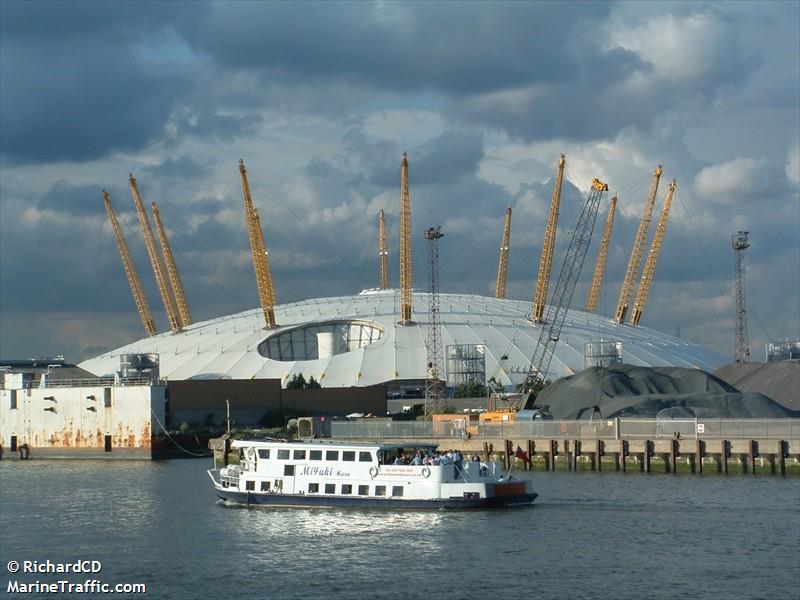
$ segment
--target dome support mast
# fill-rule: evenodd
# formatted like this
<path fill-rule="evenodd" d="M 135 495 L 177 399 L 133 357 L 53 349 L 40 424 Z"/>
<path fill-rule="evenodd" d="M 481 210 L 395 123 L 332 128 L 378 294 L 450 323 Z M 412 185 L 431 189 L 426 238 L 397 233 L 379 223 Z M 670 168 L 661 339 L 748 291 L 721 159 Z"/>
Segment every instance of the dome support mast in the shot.
<path fill-rule="evenodd" d="M 401 166 L 401 210 L 400 233 L 400 272 L 401 306 L 400 325 L 408 325 L 412 323 L 412 273 L 411 250 L 411 217 L 407 153 L 404 151 Z"/>
<path fill-rule="evenodd" d="M 510 243 L 510 233 L 512 213 L 512 209 L 510 205 L 506 210 L 502 241 L 501 243 L 496 286 L 495 297 L 499 299 L 505 298 L 506 292 L 506 286 L 507 268 Z"/>
<path fill-rule="evenodd" d="M 607 261 L 608 247 L 612 230 L 616 207 L 618 201 L 617 196 L 612 196 L 605 225 L 603 237 L 600 244 L 596 261 L 595 268 L 585 311 L 593 314 L 596 310 L 603 277 Z"/>
<path fill-rule="evenodd" d="M 664 236 L 674 193 L 676 189 L 676 181 L 673 179 L 669 186 L 662 211 L 659 219 L 651 246 L 638 289 L 630 319 L 629 324 L 634 325 L 638 325 L 647 301 Z"/>
<path fill-rule="evenodd" d="M 152 313 L 143 290 L 142 284 L 123 234 L 110 201 L 109 195 L 104 189 L 103 194 L 103 201 L 108 213 L 109 219 L 119 250 L 122 262 L 138 312 L 142 321 L 147 336 L 153 336 L 157 331 Z"/>
<path fill-rule="evenodd" d="M 380 289 L 389 289 L 389 277 L 388 256 L 386 230 L 384 211 L 382 208 L 379 213 L 379 249 L 380 271 Z"/>
<path fill-rule="evenodd" d="M 541 255 L 538 275 L 535 295 L 530 320 L 539 323 L 543 322 L 545 305 L 547 297 L 553 257 L 559 212 L 563 177 L 566 156 L 562 153 L 558 165 L 557 172 L 552 194 L 550 208 Z"/>
<path fill-rule="evenodd" d="M 620 324 L 624 323 L 633 294 L 635 283 L 640 269 L 649 227 L 652 217 L 653 209 L 662 170 L 662 166 L 658 165 L 654 172 L 653 180 L 634 242 L 621 289 L 615 313 L 614 321 Z"/>
<path fill-rule="evenodd" d="M 160 213 L 156 202 L 154 200 L 151 205 L 155 225 L 162 251 L 164 261 L 174 297 L 176 302 L 178 314 L 184 327 L 192 324 L 192 319 L 186 299 L 182 283 L 167 236 L 160 217 Z"/>
<path fill-rule="evenodd" d="M 161 258 L 156 251 L 155 242 L 150 222 L 142 202 L 135 177 L 131 174 L 128 179 L 132 195 L 144 237 L 147 250 L 154 273 L 161 298 L 173 333 L 180 332 L 182 324 L 175 308 L 175 304 L 169 284 L 164 272 L 164 268 L 161 262 Z"/>
<path fill-rule="evenodd" d="M 256 283 L 260 302 L 265 319 L 265 329 L 273 329 L 277 326 L 274 311 L 275 297 L 265 244 L 258 214 L 253 205 L 246 169 L 242 159 L 239 163 L 240 178 L 252 261 L 255 273 Z"/>

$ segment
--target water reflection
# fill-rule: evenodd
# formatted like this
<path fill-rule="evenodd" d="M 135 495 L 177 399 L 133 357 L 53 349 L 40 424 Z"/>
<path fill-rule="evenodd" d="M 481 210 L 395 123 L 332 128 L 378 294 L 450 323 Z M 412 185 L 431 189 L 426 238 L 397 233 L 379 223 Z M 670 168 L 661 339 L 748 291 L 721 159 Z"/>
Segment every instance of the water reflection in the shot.
<path fill-rule="evenodd" d="M 597 597 L 599 590 L 612 590 L 617 598 L 661 597 L 796 597 L 795 584 L 800 575 L 800 520 L 796 519 L 800 496 L 797 479 L 556 473 L 533 475 L 540 498 L 532 509 L 457 512 L 330 509 L 229 508 L 218 505 L 201 461 L 173 461 L 162 463 L 1 461 L 0 466 L 0 554 L 3 560 L 22 559 L 96 558 L 103 561 L 103 574 L 111 580 L 146 580 L 157 598 L 235 597 L 308 598 L 484 598 L 493 596 L 559 598 Z M 587 568 L 576 578 L 576 556 Z M 714 584 L 697 588 L 696 580 Z M 707 564 L 708 555 L 721 558 Z"/>

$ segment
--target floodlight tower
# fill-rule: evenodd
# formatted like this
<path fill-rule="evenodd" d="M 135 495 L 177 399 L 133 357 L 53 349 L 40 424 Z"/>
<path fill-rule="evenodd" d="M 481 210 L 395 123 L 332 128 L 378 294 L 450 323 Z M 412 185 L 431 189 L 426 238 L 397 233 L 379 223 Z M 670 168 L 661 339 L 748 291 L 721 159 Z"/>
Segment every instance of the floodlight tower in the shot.
<path fill-rule="evenodd" d="M 745 282 L 745 259 L 744 252 L 750 245 L 747 231 L 738 231 L 732 238 L 732 245 L 735 256 L 735 270 L 736 276 L 735 285 L 736 307 L 736 335 L 735 358 L 737 363 L 748 363 L 750 353 L 748 341 L 746 307 Z"/>
<path fill-rule="evenodd" d="M 442 387 L 440 378 L 443 373 L 443 354 L 442 350 L 439 315 L 438 272 L 438 241 L 444 235 L 441 231 L 441 227 L 428 227 L 424 232 L 424 236 L 428 243 L 429 289 L 427 360 L 425 396 L 425 410 L 426 414 L 437 412 L 441 408 L 439 404 L 442 396 Z"/>

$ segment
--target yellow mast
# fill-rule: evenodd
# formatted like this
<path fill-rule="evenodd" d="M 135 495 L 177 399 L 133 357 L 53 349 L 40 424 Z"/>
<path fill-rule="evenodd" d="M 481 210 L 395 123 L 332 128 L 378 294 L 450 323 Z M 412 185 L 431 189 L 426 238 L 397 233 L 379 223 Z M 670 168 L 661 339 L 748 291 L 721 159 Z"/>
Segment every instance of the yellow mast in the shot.
<path fill-rule="evenodd" d="M 501 243 L 496 286 L 495 297 L 499 299 L 505 298 L 506 290 L 506 285 L 507 267 L 510 242 L 510 232 L 512 212 L 511 205 L 506 210 L 502 241 Z"/>
<path fill-rule="evenodd" d="M 119 249 L 120 255 L 136 306 L 140 316 L 147 335 L 152 336 L 157 332 L 154 320 L 147 300 L 143 290 L 141 281 L 132 258 L 110 201 L 109 195 L 104 189 L 103 194 L 103 201 L 108 213 L 112 229 Z"/>
<path fill-rule="evenodd" d="M 176 302 L 179 317 L 183 327 L 192 324 L 192 319 L 186 299 L 180 276 L 175 263 L 173 254 L 170 246 L 160 217 L 160 213 L 156 202 L 154 200 L 151 204 L 156 230 L 158 235 L 164 261 L 174 297 Z"/>
<path fill-rule="evenodd" d="M 530 319 L 535 322 L 542 322 L 547 296 L 552 265 L 560 203 L 563 175 L 565 164 L 565 155 L 562 154 L 559 161 L 556 178 L 553 189 L 550 208 L 540 262 L 536 290 Z"/>
<path fill-rule="evenodd" d="M 633 325 L 638 325 L 647 301 L 654 274 L 655 269 L 665 233 L 668 218 L 674 193 L 676 189 L 676 183 L 674 179 L 669 185 L 663 208 L 656 229 L 635 300 L 629 323 Z"/>
<path fill-rule="evenodd" d="M 627 267 L 625 277 L 621 288 L 614 319 L 618 323 L 623 324 L 633 295 L 633 290 L 642 260 L 649 227 L 652 217 L 652 213 L 662 170 L 662 166 L 658 165 L 654 172 L 653 180 L 636 236 Z"/>
<path fill-rule="evenodd" d="M 153 233 L 138 190 L 136 179 L 131 173 L 129 177 L 129 183 L 133 199 L 139 218 L 145 241 L 146 246 L 162 301 L 170 324 L 170 328 L 174 333 L 181 330 L 182 324 L 175 308 L 168 282 L 164 274 L 160 258 L 156 251 Z"/>
<path fill-rule="evenodd" d="M 379 248 L 380 270 L 380 289 L 389 289 L 389 275 L 387 241 L 384 211 L 382 208 L 379 213 Z"/>
<path fill-rule="evenodd" d="M 617 201 L 617 195 L 611 198 L 603 236 L 600 243 L 594 272 L 586 307 L 586 312 L 592 313 L 596 310 L 603 276 L 605 269 L 607 259 L 608 247 L 614 219 Z"/>
<path fill-rule="evenodd" d="M 410 195 L 409 190 L 407 153 L 404 151 L 401 166 L 401 211 L 400 234 L 400 276 L 401 298 L 401 311 L 400 324 L 407 325 L 411 323 L 412 313 L 412 273 L 411 252 Z"/>
<path fill-rule="evenodd" d="M 264 314 L 266 329 L 274 329 L 276 325 L 274 310 L 275 298 L 268 261 L 258 214 L 253 206 L 247 175 L 243 160 L 239 160 L 239 168 L 248 234 L 251 251 L 251 257 L 255 273 L 257 289 L 261 306 Z"/>
<path fill-rule="evenodd" d="M 257 235 L 258 249 L 258 253 L 262 260 L 262 264 L 260 268 L 263 273 L 266 293 L 266 300 L 269 307 L 268 312 L 264 312 L 268 324 L 268 328 L 274 328 L 276 324 L 274 312 L 275 300 L 275 296 L 268 257 L 268 253 L 266 249 L 258 210 L 254 207 L 253 214 L 254 227 Z"/>

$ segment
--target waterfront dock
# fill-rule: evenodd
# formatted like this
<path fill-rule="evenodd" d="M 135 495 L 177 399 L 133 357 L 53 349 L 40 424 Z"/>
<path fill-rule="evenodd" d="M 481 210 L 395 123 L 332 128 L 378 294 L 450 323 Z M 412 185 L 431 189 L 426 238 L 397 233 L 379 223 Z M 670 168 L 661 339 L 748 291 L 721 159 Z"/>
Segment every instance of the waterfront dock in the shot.
<path fill-rule="evenodd" d="M 608 471 L 652 473 L 740 474 L 800 474 L 800 419 L 613 419 L 589 421 L 538 421 L 526 423 L 490 423 L 470 424 L 468 419 L 455 418 L 448 422 L 414 421 L 393 421 L 386 419 L 365 419 L 357 421 L 335 421 L 330 424 L 331 438 L 406 444 L 436 444 L 441 449 L 458 449 L 467 458 L 477 453 L 483 460 L 502 460 L 506 468 L 548 471 Z"/>

